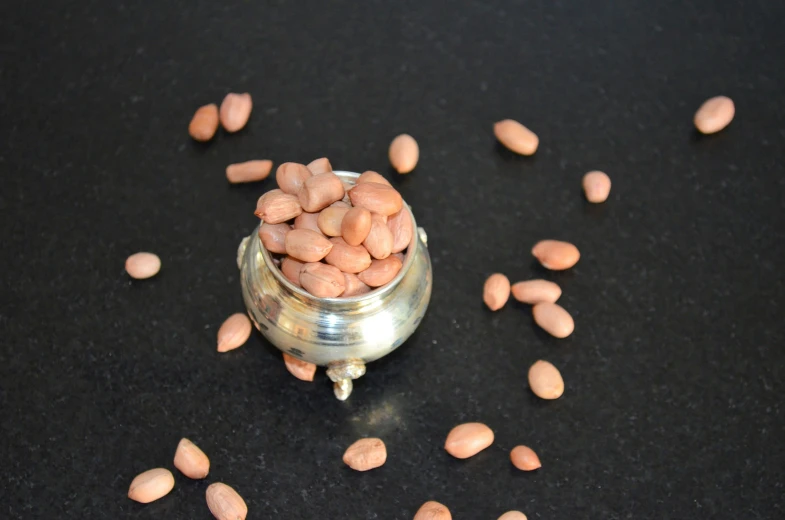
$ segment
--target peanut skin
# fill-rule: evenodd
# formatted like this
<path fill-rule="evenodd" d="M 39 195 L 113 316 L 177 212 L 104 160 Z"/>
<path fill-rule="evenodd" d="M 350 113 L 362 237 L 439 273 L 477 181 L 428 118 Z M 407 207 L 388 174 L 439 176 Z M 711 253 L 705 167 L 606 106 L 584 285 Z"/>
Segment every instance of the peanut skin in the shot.
<path fill-rule="evenodd" d="M 343 456 L 343 462 L 356 471 L 366 471 L 380 467 L 386 462 L 387 456 L 386 446 L 382 440 L 377 438 L 363 438 L 352 444 L 346 451 Z"/>
<path fill-rule="evenodd" d="M 286 234 L 291 231 L 291 227 L 287 223 L 275 224 L 270 224 L 263 222 L 259 229 L 259 235 L 263 245 L 269 252 L 282 254 L 286 253 L 285 242 Z"/>
<path fill-rule="evenodd" d="M 393 235 L 393 242 L 392 253 L 398 253 L 406 249 L 412 241 L 414 230 L 411 215 L 406 207 L 402 207 L 400 211 L 388 217 L 387 224 Z"/>
<path fill-rule="evenodd" d="M 370 254 L 376 259 L 384 259 L 391 255 L 394 242 L 394 238 L 383 217 L 377 214 L 372 214 L 371 228 L 363 244 Z"/>
<path fill-rule="evenodd" d="M 272 224 L 278 224 L 294 218 L 302 213 L 302 209 L 296 196 L 284 193 L 282 190 L 276 189 L 267 192 L 258 199 L 255 215 L 267 223 Z"/>
<path fill-rule="evenodd" d="M 350 198 L 353 206 L 364 207 L 375 213 L 387 216 L 394 214 L 401 210 L 403 203 L 401 195 L 391 186 L 374 182 L 363 182 L 355 186 L 349 193 Z"/>
<path fill-rule="evenodd" d="M 331 242 L 325 237 L 319 233 L 306 229 L 293 229 L 286 235 L 285 242 L 286 253 L 290 256 L 303 262 L 317 262 L 325 257 L 329 253 L 333 246 Z"/>
<path fill-rule="evenodd" d="M 300 204 L 304 211 L 313 212 L 320 211 L 334 202 L 341 200 L 344 196 L 345 192 L 343 184 L 339 177 L 330 171 L 312 176 L 306 180 L 298 194 Z"/>
<path fill-rule="evenodd" d="M 367 237 L 371 229 L 372 223 L 371 212 L 365 208 L 359 207 L 353 207 L 346 212 L 341 223 L 341 235 L 348 245 L 359 246 Z"/>
<path fill-rule="evenodd" d="M 304 165 L 297 163 L 288 162 L 280 165 L 276 172 L 276 181 L 280 189 L 284 192 L 293 195 L 297 195 L 304 184 L 312 176 L 312 172 Z"/>
<path fill-rule="evenodd" d="M 303 288 L 313 295 L 320 298 L 334 298 L 339 296 L 345 291 L 345 285 L 343 273 L 335 267 L 318 262 L 314 262 L 305 264 L 300 273 L 300 282 Z"/>
<path fill-rule="evenodd" d="M 394 256 L 390 256 L 381 260 L 373 260 L 369 268 L 359 273 L 358 277 L 362 282 L 371 287 L 380 287 L 390 282 L 398 273 L 402 266 L 401 260 Z"/>
<path fill-rule="evenodd" d="M 307 165 L 307 168 L 314 174 L 324 173 L 333 171 L 330 161 L 326 158 L 320 158 L 314 160 Z"/>
<path fill-rule="evenodd" d="M 334 237 L 329 240 L 333 245 L 331 250 L 324 259 L 327 264 L 332 265 L 336 267 L 345 273 L 355 274 L 365 270 L 371 265 L 371 257 L 367 250 L 362 246 L 350 246 L 341 237 Z"/>

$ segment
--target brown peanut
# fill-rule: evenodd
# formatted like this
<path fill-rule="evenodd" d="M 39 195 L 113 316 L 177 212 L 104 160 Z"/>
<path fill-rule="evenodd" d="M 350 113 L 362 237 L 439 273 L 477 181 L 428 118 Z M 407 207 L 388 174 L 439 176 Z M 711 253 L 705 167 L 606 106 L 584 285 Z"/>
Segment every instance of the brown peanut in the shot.
<path fill-rule="evenodd" d="M 494 433 L 487 425 L 480 423 L 467 423 L 456 426 L 452 429 L 448 435 L 444 446 L 446 451 L 453 456 L 460 459 L 465 459 L 475 455 L 490 446 L 494 440 Z"/>
<path fill-rule="evenodd" d="M 405 174 L 411 172 L 416 166 L 419 159 L 419 148 L 415 139 L 411 136 L 407 134 L 401 134 L 392 141 L 389 148 L 389 159 L 392 166 L 401 174 Z"/>
<path fill-rule="evenodd" d="M 135 477 L 130 485 L 128 493 L 128 497 L 133 500 L 142 503 L 149 503 L 159 499 L 168 494 L 173 488 L 175 483 L 173 474 L 168 469 L 162 468 L 155 468 L 139 474 Z"/>
<path fill-rule="evenodd" d="M 283 353 L 283 357 L 285 366 L 290 373 L 298 379 L 305 381 L 312 382 L 314 378 L 317 368 L 315 364 L 304 361 L 294 357 L 286 353 Z"/>
<path fill-rule="evenodd" d="M 333 266 L 318 262 L 305 263 L 300 273 L 300 282 L 303 288 L 313 295 L 319 298 L 333 298 L 337 297 L 343 293 L 345 289 L 345 285 L 343 273 L 337 268 Z"/>
<path fill-rule="evenodd" d="M 533 450 L 527 446 L 519 445 L 511 450 L 510 456 L 512 464 L 518 469 L 525 471 L 531 471 L 541 467 L 541 463 L 539 458 Z"/>
<path fill-rule="evenodd" d="M 601 203 L 606 201 L 609 195 L 611 187 L 611 181 L 608 175 L 600 171 L 592 171 L 585 174 L 582 180 L 582 185 L 587 200 L 592 203 Z"/>
<path fill-rule="evenodd" d="M 363 244 L 370 254 L 377 259 L 386 259 L 391 253 L 394 242 L 394 238 L 384 218 L 377 214 L 373 213 L 372 216 L 371 228 Z"/>
<path fill-rule="evenodd" d="M 322 259 L 329 253 L 333 246 L 328 239 L 321 234 L 308 229 L 294 229 L 287 234 L 285 240 L 286 254 L 304 262 L 317 262 Z"/>
<path fill-rule="evenodd" d="M 388 283 L 398 274 L 402 266 L 402 261 L 395 256 L 391 256 L 380 260 L 376 259 L 372 261 L 371 266 L 367 269 L 359 273 L 358 277 L 362 282 L 371 287 L 379 287 Z"/>
<path fill-rule="evenodd" d="M 452 520 L 451 514 L 448 508 L 442 504 L 434 501 L 428 501 L 420 507 L 413 518 L 413 520 Z"/>
<path fill-rule="evenodd" d="M 282 190 L 274 189 L 261 196 L 258 200 L 255 215 L 267 223 L 272 224 L 278 224 L 294 218 L 302 213 L 302 209 L 296 196 L 284 193 Z"/>
<path fill-rule="evenodd" d="M 387 216 L 394 214 L 401 210 L 403 204 L 401 195 L 391 186 L 374 182 L 365 182 L 356 185 L 349 193 L 350 198 L 353 206 L 364 207 L 375 213 Z"/>
<path fill-rule="evenodd" d="M 236 313 L 228 318 L 220 327 L 217 334 L 217 348 L 218 352 L 226 352 L 237 348 L 243 345 L 250 337 L 252 330 L 252 325 L 247 315 L 242 313 Z"/>
<path fill-rule="evenodd" d="M 307 180 L 313 176 L 311 171 L 305 166 L 298 163 L 288 162 L 280 165 L 276 172 L 276 181 L 280 189 L 286 193 L 293 195 L 297 195 Z"/>
<path fill-rule="evenodd" d="M 356 471 L 366 471 L 380 467 L 386 462 L 387 456 L 386 446 L 382 440 L 377 438 L 363 438 L 352 444 L 345 452 L 343 456 L 343 462 Z"/>
<path fill-rule="evenodd" d="M 252 110 L 252 99 L 249 93 L 238 94 L 236 93 L 229 93 L 224 99 L 220 108 L 220 120 L 221 124 L 227 132 L 233 133 L 239 131 L 247 124 Z"/>
<path fill-rule="evenodd" d="M 343 184 L 338 176 L 331 172 L 327 172 L 312 176 L 306 180 L 298 194 L 300 203 L 304 211 L 316 212 L 343 198 L 345 193 Z"/>
<path fill-rule="evenodd" d="M 570 314 L 558 304 L 547 302 L 541 302 L 534 305 L 532 311 L 535 322 L 548 333 L 557 338 L 565 338 L 574 332 L 574 321 Z"/>
<path fill-rule="evenodd" d="M 324 259 L 327 264 L 335 266 L 343 272 L 348 273 L 355 274 L 365 270 L 371 265 L 371 257 L 367 250 L 362 246 L 350 246 L 340 237 L 334 237 L 329 240 L 334 246 Z"/>
<path fill-rule="evenodd" d="M 356 180 L 356 184 L 371 182 L 382 184 L 392 187 L 391 183 L 385 178 L 380 174 L 374 171 L 369 170 L 361 174 Z"/>
<path fill-rule="evenodd" d="M 392 253 L 398 253 L 406 249 L 411 242 L 413 235 L 413 225 L 411 215 L 406 207 L 402 207 L 400 211 L 388 217 L 387 225 L 390 229 L 393 235 L 393 240 Z"/>
<path fill-rule="evenodd" d="M 538 303 L 545 302 L 555 303 L 562 294 L 561 288 L 555 283 L 550 281 L 537 279 L 518 282 L 512 285 L 511 290 L 515 299 L 521 302 L 533 305 Z"/>
<path fill-rule="evenodd" d="M 735 106 L 732 100 L 725 96 L 716 96 L 704 102 L 695 114 L 694 119 L 694 125 L 702 134 L 710 134 L 718 132 L 730 124 L 735 114 Z"/>
<path fill-rule="evenodd" d="M 173 462 L 174 466 L 182 473 L 186 476 L 192 479 L 203 479 L 209 474 L 210 463 L 209 459 L 202 450 L 187 438 L 182 438 L 177 447 Z"/>
<path fill-rule="evenodd" d="M 578 261 L 580 257 L 580 253 L 576 246 L 568 242 L 553 240 L 542 240 L 536 244 L 532 249 L 532 254 L 540 263 L 545 268 L 551 270 L 564 270 L 573 267 Z"/>
<path fill-rule="evenodd" d="M 528 379 L 529 385 L 534 394 L 543 399 L 549 400 L 556 399 L 562 396 L 564 391 L 564 383 L 561 375 L 559 371 L 555 366 L 548 362 L 543 360 L 539 360 L 530 367 L 528 374 Z"/>
<path fill-rule="evenodd" d="M 269 160 L 253 160 L 240 163 L 232 164 L 226 167 L 226 174 L 227 180 L 231 183 L 243 183 L 260 181 L 268 177 L 271 171 L 273 163 Z"/>
<path fill-rule="evenodd" d="M 508 300 L 510 295 L 510 283 L 507 277 L 500 273 L 494 273 L 485 282 L 483 290 L 483 300 L 490 310 L 496 311 L 502 308 Z"/>
<path fill-rule="evenodd" d="M 281 254 L 286 253 L 285 242 L 285 237 L 291 230 L 291 226 L 285 223 L 275 224 L 270 224 L 263 222 L 259 229 L 259 236 L 265 248 L 272 253 L 277 253 Z"/>
<path fill-rule="evenodd" d="M 313 213 L 303 212 L 295 218 L 293 227 L 296 229 L 309 229 L 318 233 L 322 235 L 322 233 L 318 225 L 318 221 L 319 213 Z"/>
<path fill-rule="evenodd" d="M 372 222 L 371 213 L 369 210 L 359 207 L 353 207 L 347 211 L 341 223 L 341 235 L 348 245 L 359 246 L 367 237 L 371 229 Z"/>
<path fill-rule="evenodd" d="M 494 134 L 500 143 L 510 150 L 518 154 L 528 156 L 532 155 L 536 152 L 539 142 L 538 136 L 533 132 L 518 122 L 513 120 L 508 119 L 495 123 L 494 128 Z"/>
<path fill-rule="evenodd" d="M 317 220 L 317 224 L 322 233 L 330 237 L 341 236 L 341 224 L 344 217 L 349 210 L 349 207 L 335 206 L 329 206 L 320 212 Z"/>
<path fill-rule="evenodd" d="M 210 140 L 214 137 L 219 125 L 219 116 L 218 107 L 214 104 L 208 104 L 197 109 L 189 125 L 188 131 L 190 136 L 196 141 L 205 142 Z"/>
<path fill-rule="evenodd" d="M 345 285 L 345 290 L 342 294 L 343 297 L 351 297 L 361 295 L 368 292 L 372 289 L 360 280 L 359 277 L 354 274 L 344 273 Z"/>
<path fill-rule="evenodd" d="M 321 158 L 311 161 L 307 166 L 313 175 L 317 174 L 329 172 L 333 171 L 330 161 L 326 158 Z"/>
<path fill-rule="evenodd" d="M 280 270 L 289 281 L 298 287 L 301 287 L 300 280 L 300 273 L 304 263 L 290 256 L 286 256 L 281 263 Z"/>
<path fill-rule="evenodd" d="M 156 275 L 161 270 L 161 260 L 157 255 L 147 252 L 140 252 L 129 256 L 126 260 L 125 264 L 125 268 L 130 277 L 137 279 L 146 279 Z"/>
<path fill-rule="evenodd" d="M 218 520 L 246 520 L 248 509 L 246 503 L 242 498 L 234 489 L 227 485 L 219 482 L 210 485 L 206 491 L 206 501 L 209 509 L 213 515 Z"/>

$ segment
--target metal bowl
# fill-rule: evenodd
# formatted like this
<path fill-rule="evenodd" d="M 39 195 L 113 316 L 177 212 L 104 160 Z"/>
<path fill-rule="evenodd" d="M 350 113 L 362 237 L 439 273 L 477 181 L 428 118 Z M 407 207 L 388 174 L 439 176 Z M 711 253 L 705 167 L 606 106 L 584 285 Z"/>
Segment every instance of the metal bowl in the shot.
<path fill-rule="evenodd" d="M 408 205 L 404 203 L 404 207 L 410 214 L 415 232 L 406 252 L 402 268 L 396 277 L 388 284 L 363 295 L 347 298 L 316 298 L 285 278 L 258 237 L 258 228 L 242 242 L 238 250 L 238 264 L 240 268 L 243 297 L 250 317 L 262 334 L 278 349 L 292 356 L 317 365 L 328 367 L 327 373 L 333 382 L 336 397 L 344 401 L 352 391 L 352 380 L 365 374 L 365 364 L 385 356 L 397 348 L 412 334 L 423 318 L 429 302 L 432 288 L 432 269 L 427 247 L 427 236 L 422 228 L 418 228 Z M 354 184 L 359 173 L 336 171 L 337 175 L 347 184 Z"/>

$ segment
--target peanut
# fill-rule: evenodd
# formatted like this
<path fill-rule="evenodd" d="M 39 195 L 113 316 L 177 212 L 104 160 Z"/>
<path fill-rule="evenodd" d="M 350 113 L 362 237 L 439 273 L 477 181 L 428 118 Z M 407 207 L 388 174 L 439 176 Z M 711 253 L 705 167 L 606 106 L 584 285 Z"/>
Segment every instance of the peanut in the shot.
<path fill-rule="evenodd" d="M 563 395 L 564 389 L 564 383 L 561 375 L 559 371 L 555 366 L 548 362 L 543 360 L 539 360 L 530 367 L 528 374 L 529 385 L 534 394 L 543 399 L 549 400 L 556 399 Z"/>
<path fill-rule="evenodd" d="M 236 93 L 229 93 L 224 99 L 220 108 L 220 120 L 221 124 L 227 132 L 233 133 L 242 129 L 246 124 L 250 116 L 252 109 L 252 99 L 249 93 L 238 94 Z"/>
<path fill-rule="evenodd" d="M 345 273 L 355 274 L 365 270 L 371 266 L 371 257 L 367 250 L 362 246 L 350 246 L 341 237 L 335 237 L 330 239 L 333 247 L 324 259 L 326 263 L 336 267 Z"/>
<path fill-rule="evenodd" d="M 159 257 L 152 253 L 144 252 L 140 252 L 129 256 L 126 260 L 125 265 L 126 272 L 133 278 L 138 279 L 147 279 L 157 274 L 161 268 L 161 261 Z"/>
<path fill-rule="evenodd" d="M 343 198 L 345 193 L 343 184 L 338 176 L 330 172 L 315 175 L 307 179 L 298 194 L 300 203 L 304 211 L 316 212 Z"/>
<path fill-rule="evenodd" d="M 401 260 L 394 256 L 390 256 L 381 260 L 373 260 L 370 267 L 357 275 L 362 282 L 371 287 L 379 287 L 388 283 L 398 274 L 402 266 Z"/>
<path fill-rule="evenodd" d="M 465 459 L 475 455 L 490 446 L 494 440 L 494 433 L 487 425 L 480 423 L 467 423 L 456 426 L 452 429 L 448 435 L 444 446 L 446 451 L 453 456 L 459 459 Z"/>
<path fill-rule="evenodd" d="M 609 195 L 611 187 L 611 181 L 608 175 L 600 171 L 592 171 L 585 174 L 582 180 L 582 185 L 587 200 L 592 203 L 601 203 L 606 201 Z"/>
<path fill-rule="evenodd" d="M 345 290 L 342 296 L 345 297 L 351 297 L 361 295 L 368 292 L 372 289 L 360 280 L 358 276 L 348 273 L 344 273 L 345 285 Z"/>
<path fill-rule="evenodd" d="M 498 520 L 527 520 L 527 516 L 518 511 L 510 511 L 503 514 Z"/>
<path fill-rule="evenodd" d="M 219 125 L 219 118 L 218 107 L 214 104 L 208 104 L 197 109 L 189 125 L 188 131 L 190 136 L 196 141 L 205 142 L 210 140 L 214 137 Z"/>
<path fill-rule="evenodd" d="M 349 193 L 350 198 L 353 206 L 365 207 L 371 211 L 381 215 L 388 216 L 396 213 L 401 210 L 403 204 L 401 195 L 391 186 L 374 182 L 365 182 L 356 185 Z"/>
<path fill-rule="evenodd" d="M 229 317 L 220 327 L 217 334 L 217 348 L 218 352 L 226 352 L 237 348 L 243 345 L 250 337 L 252 330 L 252 325 L 247 315 L 242 313 L 236 313 Z"/>
<path fill-rule="evenodd" d="M 510 150 L 518 154 L 528 156 L 532 155 L 536 152 L 539 142 L 538 136 L 530 130 L 518 122 L 513 120 L 507 119 L 495 123 L 494 128 L 494 134 L 500 143 Z"/>
<path fill-rule="evenodd" d="M 247 515 L 248 509 L 246 504 L 240 495 L 234 489 L 227 485 L 219 482 L 210 485 L 206 491 L 206 501 L 209 509 L 217 520 L 245 520 Z"/>
<path fill-rule="evenodd" d="M 373 213 L 372 215 L 371 228 L 363 244 L 370 254 L 377 259 L 386 259 L 391 253 L 394 242 L 394 238 L 384 219 L 380 215 Z"/>
<path fill-rule="evenodd" d="M 508 300 L 510 295 L 510 283 L 508 278 L 504 274 L 496 273 L 490 276 L 485 282 L 483 290 L 483 300 L 490 310 L 496 311 L 502 308 Z"/>
<path fill-rule="evenodd" d="M 718 96 L 709 99 L 703 103 L 694 116 L 694 125 L 702 134 L 712 134 L 720 131 L 730 124 L 735 114 L 735 106 L 733 101 L 729 98 L 725 96 Z"/>
<path fill-rule="evenodd" d="M 389 148 L 389 159 L 391 164 L 399 173 L 404 174 L 411 172 L 416 167 L 419 157 L 419 148 L 415 139 L 411 136 L 407 134 L 401 134 L 392 141 Z"/>
<path fill-rule="evenodd" d="M 562 294 L 562 290 L 556 283 L 545 280 L 537 279 L 518 282 L 512 285 L 511 289 L 513 297 L 520 302 L 534 305 L 538 303 L 545 302 L 555 303 Z"/>
<path fill-rule="evenodd" d="M 319 298 L 333 298 L 337 297 L 343 293 L 345 289 L 345 283 L 343 274 L 338 268 L 318 262 L 305 263 L 300 273 L 300 282 L 303 288 L 313 295 Z"/>
<path fill-rule="evenodd" d="M 318 221 L 319 213 L 313 213 L 303 212 L 295 218 L 294 223 L 294 229 L 309 229 L 318 233 L 322 235 L 322 233 L 318 225 Z"/>
<path fill-rule="evenodd" d="M 357 178 L 356 183 L 357 184 L 368 182 L 373 182 L 386 185 L 392 187 L 391 183 L 385 178 L 380 174 L 374 171 L 366 171 Z"/>
<path fill-rule="evenodd" d="M 176 449 L 173 463 L 176 468 L 186 476 L 192 479 L 203 479 L 209 474 L 210 463 L 209 459 L 202 450 L 187 438 L 182 438 Z"/>
<path fill-rule="evenodd" d="M 387 456 L 386 446 L 382 440 L 377 438 L 363 438 L 352 444 L 346 451 L 343 456 L 343 462 L 356 471 L 366 471 L 380 467 L 386 462 Z"/>
<path fill-rule="evenodd" d="M 320 158 L 314 160 L 307 165 L 307 168 L 314 174 L 324 173 L 333 171 L 330 161 L 326 158 Z"/>
<path fill-rule="evenodd" d="M 532 254 L 540 263 L 544 268 L 552 270 L 564 270 L 573 267 L 578 261 L 580 257 L 580 253 L 576 246 L 568 242 L 553 240 L 542 240 L 536 244 L 532 249 Z"/>
<path fill-rule="evenodd" d="M 532 311 L 535 322 L 548 333 L 557 338 L 565 338 L 574 332 L 574 321 L 570 314 L 564 309 L 556 303 L 545 302 L 541 302 L 534 305 Z"/>
<path fill-rule="evenodd" d="M 321 211 L 317 219 L 317 224 L 322 233 L 330 237 L 341 236 L 341 226 L 343 218 L 349 210 L 349 208 L 340 206 L 329 206 Z"/>
<path fill-rule="evenodd" d="M 526 446 L 520 445 L 512 449 L 510 455 L 511 461 L 516 468 L 525 471 L 531 471 L 541 467 L 541 463 L 539 458 L 533 450 Z"/>
<path fill-rule="evenodd" d="M 253 160 L 240 163 L 232 164 L 226 167 L 226 174 L 227 180 L 231 183 L 242 183 L 260 181 L 268 177 L 271 171 L 273 163 L 269 160 Z"/>
<path fill-rule="evenodd" d="M 286 253 L 285 242 L 285 237 L 291 230 L 291 226 L 285 223 L 275 224 L 270 224 L 263 222 L 259 229 L 258 233 L 263 245 L 269 252 L 282 254 Z"/>
<path fill-rule="evenodd" d="M 286 353 L 283 353 L 283 357 L 286 368 L 290 373 L 298 379 L 305 381 L 312 382 L 317 368 L 315 364 L 304 361 L 294 357 Z"/>
<path fill-rule="evenodd" d="M 348 245 L 359 246 L 367 237 L 371 229 L 372 222 L 371 213 L 369 210 L 359 207 L 353 207 L 347 211 L 341 223 L 341 235 Z"/>
<path fill-rule="evenodd" d="M 149 503 L 159 499 L 168 494 L 173 488 L 175 483 L 173 474 L 168 469 L 162 468 L 154 468 L 140 474 L 135 477 L 130 485 L 128 493 L 128 497 L 133 500 L 142 503 Z"/>
<path fill-rule="evenodd" d="M 452 520 L 451 513 L 447 507 L 435 501 L 428 501 L 421 506 L 413 518 L 413 520 Z"/>
<path fill-rule="evenodd" d="M 313 176 L 311 171 L 304 165 L 297 163 L 288 162 L 280 165 L 276 172 L 276 181 L 280 189 L 286 193 L 293 195 L 297 195 L 307 180 Z"/>
<path fill-rule="evenodd" d="M 258 200 L 255 215 L 267 223 L 272 224 L 278 224 L 289 220 L 301 214 L 302 209 L 296 196 L 282 192 L 282 190 L 274 189 L 261 196 Z"/>
<path fill-rule="evenodd" d="M 294 229 L 287 234 L 285 240 L 286 254 L 304 262 L 317 262 L 322 259 L 329 253 L 333 246 L 328 239 L 319 233 L 308 229 Z"/>
<path fill-rule="evenodd" d="M 286 256 L 281 263 L 280 270 L 289 281 L 298 287 L 301 287 L 300 280 L 300 273 L 304 263 L 301 262 L 290 256 Z"/>
<path fill-rule="evenodd" d="M 402 207 L 400 211 L 388 217 L 387 225 L 391 230 L 393 237 L 392 253 L 398 253 L 406 249 L 411 242 L 413 235 L 413 225 L 411 215 L 406 207 Z"/>

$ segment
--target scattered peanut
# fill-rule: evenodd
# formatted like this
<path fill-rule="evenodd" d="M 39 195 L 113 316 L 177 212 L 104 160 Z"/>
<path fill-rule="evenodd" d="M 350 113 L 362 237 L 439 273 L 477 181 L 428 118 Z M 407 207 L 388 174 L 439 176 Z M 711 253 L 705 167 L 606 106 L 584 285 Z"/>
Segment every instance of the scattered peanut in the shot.
<path fill-rule="evenodd" d="M 357 206 L 364 207 L 377 214 L 388 216 L 396 213 L 401 210 L 403 204 L 401 196 L 395 189 L 388 185 L 372 182 L 366 182 L 358 184 L 350 190 L 349 195 L 353 206 Z"/>
<path fill-rule="evenodd" d="M 413 518 L 413 520 L 452 520 L 451 513 L 447 507 L 435 501 L 428 501 L 422 505 Z"/>
<path fill-rule="evenodd" d="M 307 180 L 313 176 L 312 172 L 304 165 L 297 163 L 288 162 L 280 165 L 276 172 L 276 181 L 280 189 L 284 192 L 293 195 L 297 195 Z"/>
<path fill-rule="evenodd" d="M 307 165 L 307 167 L 313 175 L 321 173 L 332 172 L 333 170 L 332 166 L 330 162 L 327 158 L 320 158 L 314 160 Z"/>
<path fill-rule="evenodd" d="M 587 200 L 592 203 L 601 203 L 606 201 L 609 195 L 611 187 L 611 181 L 608 175 L 600 171 L 592 171 L 585 174 L 582 180 L 582 184 L 585 194 Z"/>
<path fill-rule="evenodd" d="M 388 283 L 398 274 L 402 266 L 401 260 L 395 256 L 390 256 L 381 260 L 376 259 L 372 261 L 371 266 L 367 269 L 359 273 L 358 277 L 362 282 L 371 287 L 379 287 Z"/>
<path fill-rule="evenodd" d="M 322 233 L 330 237 L 341 237 L 341 231 L 342 221 L 349 209 L 348 207 L 338 206 L 330 206 L 321 211 L 317 219 L 317 224 Z"/>
<path fill-rule="evenodd" d="M 304 211 L 313 212 L 320 211 L 334 202 L 341 200 L 344 196 L 345 192 L 344 187 L 339 177 L 330 171 L 312 176 L 306 180 L 298 194 L 300 203 Z"/>
<path fill-rule="evenodd" d="M 520 444 L 511 450 L 510 456 L 512 464 L 518 469 L 525 471 L 530 471 L 535 470 L 541 467 L 541 463 L 539 458 L 535 452 L 530 448 Z"/>
<path fill-rule="evenodd" d="M 176 468 L 186 476 L 192 479 L 203 479 L 209 474 L 210 463 L 209 459 L 202 450 L 187 438 L 182 438 L 176 449 L 173 463 Z"/>
<path fill-rule="evenodd" d="M 508 119 L 495 123 L 494 128 L 494 134 L 500 143 L 510 150 L 518 154 L 528 156 L 533 155 L 537 150 L 539 143 L 539 139 L 537 135 L 517 121 Z"/>
<path fill-rule="evenodd" d="M 555 366 L 548 362 L 543 360 L 539 360 L 530 367 L 528 374 L 528 379 L 530 387 L 534 394 L 543 399 L 550 400 L 560 398 L 564 391 L 564 383 L 561 375 L 559 371 Z"/>
<path fill-rule="evenodd" d="M 353 207 L 347 211 L 341 223 L 341 234 L 347 244 L 354 246 L 359 246 L 367 237 L 371 229 L 372 223 L 371 212 L 364 208 L 360 207 Z"/>
<path fill-rule="evenodd" d="M 556 303 L 545 302 L 541 302 L 534 305 L 532 311 L 535 322 L 548 333 L 557 338 L 565 338 L 574 332 L 574 320 L 566 310 Z"/>
<path fill-rule="evenodd" d="M 315 364 L 304 361 L 294 357 L 286 353 L 283 353 L 283 357 L 285 365 L 288 371 L 298 379 L 305 381 L 312 382 L 314 378 L 317 368 Z"/>
<path fill-rule="evenodd" d="M 160 271 L 161 265 L 161 260 L 157 255 L 147 252 L 140 252 L 129 256 L 125 263 L 125 268 L 127 272 L 132 278 L 139 279 L 146 279 L 156 275 Z"/>
<path fill-rule="evenodd" d="M 275 189 L 267 192 L 258 199 L 255 215 L 267 223 L 272 224 L 278 224 L 296 217 L 303 212 L 297 197 L 294 195 L 288 194 L 279 189 Z"/>
<path fill-rule="evenodd" d="M 224 99 L 220 108 L 220 121 L 225 130 L 231 133 L 239 131 L 246 125 L 252 110 L 252 99 L 249 93 L 238 94 L 236 93 L 229 93 Z"/>
<path fill-rule="evenodd" d="M 393 240 L 392 253 L 398 253 L 404 250 L 410 245 L 413 235 L 413 225 L 411 216 L 407 208 L 403 207 L 401 210 L 394 214 L 389 216 L 387 224 L 391 231 L 393 236 Z"/>
<path fill-rule="evenodd" d="M 511 289 L 509 280 L 505 275 L 498 273 L 494 273 L 485 281 L 483 292 L 483 300 L 490 310 L 495 311 L 499 310 L 505 305 L 509 298 Z"/>
<path fill-rule="evenodd" d="M 343 273 L 336 267 L 318 262 L 311 262 L 304 265 L 300 273 L 300 282 L 303 288 L 313 295 L 320 298 L 334 298 L 339 296 L 345 291 L 345 283 Z"/>
<path fill-rule="evenodd" d="M 188 131 L 190 136 L 196 141 L 205 142 L 210 140 L 214 137 L 219 125 L 219 116 L 218 107 L 214 104 L 208 104 L 197 109 L 189 125 Z"/>
<path fill-rule="evenodd" d="M 545 302 L 555 303 L 562 294 L 562 290 L 556 283 L 545 280 L 537 279 L 518 282 L 512 285 L 511 289 L 513 297 L 520 302 L 533 305 L 538 303 Z"/>
<path fill-rule="evenodd" d="M 328 239 L 321 234 L 308 229 L 295 229 L 286 234 L 285 242 L 286 254 L 304 262 L 317 262 L 325 257 L 332 250 L 333 245 Z"/>
<path fill-rule="evenodd" d="M 135 477 L 130 485 L 128 493 L 128 497 L 133 500 L 142 503 L 149 503 L 159 499 L 168 494 L 173 488 L 175 483 L 173 474 L 168 469 L 162 468 L 155 468 L 144 472 Z"/>
<path fill-rule="evenodd" d="M 285 223 L 275 224 L 270 224 L 263 222 L 259 229 L 258 233 L 264 247 L 270 252 L 282 254 L 286 253 L 285 240 L 286 235 L 291 231 L 291 226 Z"/>
<path fill-rule="evenodd" d="M 243 345 L 250 337 L 252 330 L 252 325 L 247 315 L 242 313 L 236 313 L 229 317 L 220 327 L 217 334 L 217 348 L 218 352 L 226 352 L 237 348 Z"/>
<path fill-rule="evenodd" d="M 386 462 L 387 456 L 386 446 L 382 440 L 377 438 L 363 438 L 352 444 L 346 451 L 343 456 L 343 462 L 356 471 L 366 471 L 380 467 Z"/>
<path fill-rule="evenodd" d="M 226 169 L 226 174 L 227 180 L 231 183 L 243 183 L 260 181 L 268 177 L 271 171 L 273 163 L 269 160 L 253 160 L 229 165 Z"/>
<path fill-rule="evenodd" d="M 564 270 L 573 267 L 578 261 L 580 257 L 580 253 L 576 246 L 567 242 L 555 240 L 542 240 L 536 244 L 532 249 L 532 254 L 540 263 L 544 268 L 552 270 Z"/>
<path fill-rule="evenodd" d="M 206 501 L 209 509 L 217 520 L 245 520 L 247 515 L 248 509 L 246 504 L 240 495 L 234 489 L 227 485 L 219 482 L 210 485 L 206 491 Z"/>
<path fill-rule="evenodd" d="M 494 440 L 494 433 L 487 425 L 480 423 L 466 423 L 457 426 L 451 430 L 447 437 L 445 444 L 445 450 L 454 457 L 461 459 L 465 459 L 475 455 L 490 446 Z"/>
<path fill-rule="evenodd" d="M 329 240 L 333 245 L 331 250 L 324 259 L 326 263 L 336 267 L 344 273 L 355 274 L 370 268 L 372 258 L 364 246 L 350 246 L 340 237 L 334 237 Z"/>
<path fill-rule="evenodd" d="M 702 134 L 712 134 L 720 131 L 730 124 L 735 114 L 735 106 L 733 101 L 729 98 L 725 96 L 716 96 L 704 102 L 695 114 L 694 119 L 694 125 Z"/>
<path fill-rule="evenodd" d="M 411 172 L 416 167 L 419 157 L 419 148 L 415 139 L 411 136 L 407 134 L 401 134 L 392 141 L 389 148 L 389 159 L 391 164 L 399 173 L 404 174 Z"/>

